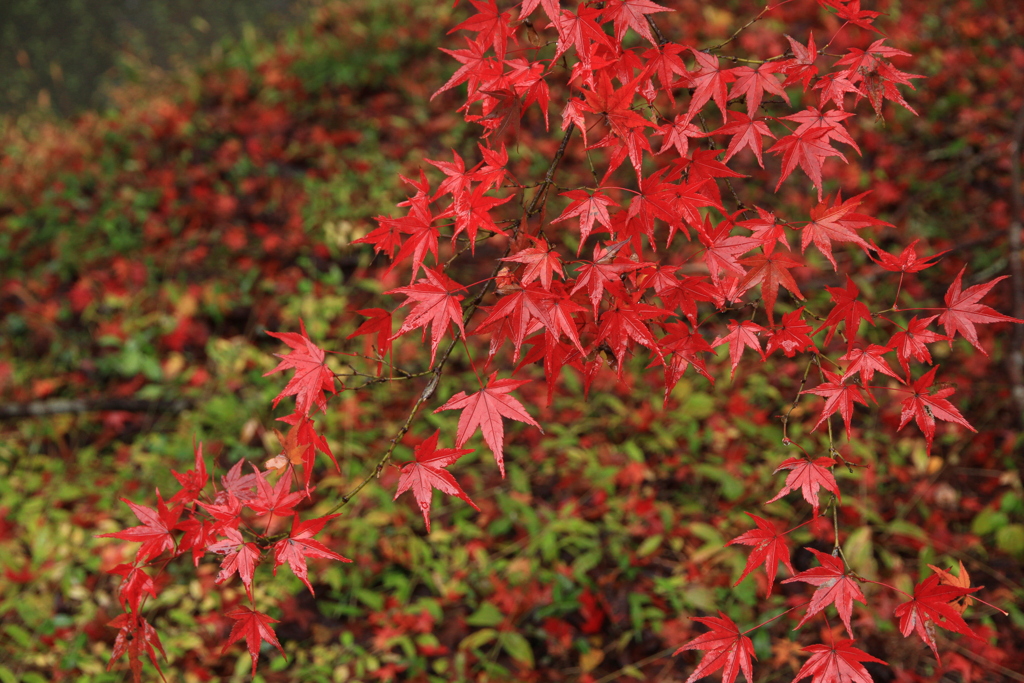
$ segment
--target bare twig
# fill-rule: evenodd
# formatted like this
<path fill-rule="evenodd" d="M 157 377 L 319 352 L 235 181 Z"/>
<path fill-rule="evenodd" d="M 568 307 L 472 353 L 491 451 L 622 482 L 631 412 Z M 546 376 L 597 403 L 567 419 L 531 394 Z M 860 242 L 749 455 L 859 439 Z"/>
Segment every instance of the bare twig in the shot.
<path fill-rule="evenodd" d="M 1009 229 L 1010 263 L 1013 310 L 1013 316 L 1024 320 L 1024 251 L 1022 251 L 1022 221 L 1024 221 L 1024 196 L 1022 196 L 1022 181 L 1021 157 L 1024 150 L 1024 104 L 1017 112 L 1010 147 L 1011 183 L 1011 202 L 1012 218 Z M 1012 395 L 1017 407 L 1017 419 L 1019 427 L 1024 429 L 1024 326 L 1015 325 L 1011 337 L 1011 346 L 1008 359 Z"/>
<path fill-rule="evenodd" d="M 58 399 L 35 401 L 24 403 L 12 403 L 0 405 L 0 419 L 11 419 L 29 417 L 36 417 L 59 414 L 111 411 L 138 412 L 142 413 L 155 412 L 167 412 L 176 413 L 185 411 L 193 406 L 194 400 L 185 398 L 171 399 L 141 399 L 106 397 L 88 399 Z"/>

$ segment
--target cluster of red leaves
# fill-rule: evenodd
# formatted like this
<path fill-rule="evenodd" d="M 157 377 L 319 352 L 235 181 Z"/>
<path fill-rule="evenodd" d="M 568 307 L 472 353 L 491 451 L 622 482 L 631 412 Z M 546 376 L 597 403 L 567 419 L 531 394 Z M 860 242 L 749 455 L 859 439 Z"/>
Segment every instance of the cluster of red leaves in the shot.
<path fill-rule="evenodd" d="M 902 279 L 933 264 L 909 246 L 896 258 L 865 238 L 865 229 L 891 225 L 863 212 L 867 194 L 825 196 L 829 159 L 848 160 L 837 144 L 860 150 L 843 122 L 855 115 L 845 107 L 866 98 L 879 118 L 886 99 L 912 111 L 897 87 L 919 77 L 897 69 L 890 60 L 908 55 L 877 38 L 865 47 L 850 46 L 820 74 L 821 49 L 788 36 L 789 50 L 744 61 L 757 66 L 723 66 L 725 43 L 708 50 L 664 38 L 651 16 L 671 9 L 646 0 L 583 3 L 573 12 L 550 0 L 525 0 L 515 20 L 492 0 L 471 0 L 470 17 L 451 30 L 469 32 L 464 50 L 446 50 L 462 64 L 435 96 L 465 84 L 464 118 L 483 127 L 479 147 L 482 160 L 468 168 L 461 155 L 426 161 L 445 176 L 435 188 L 425 173 L 407 183 L 415 189 L 403 217 L 379 216 L 377 228 L 358 241 L 391 259 L 388 271 L 409 265 L 411 283 L 385 293 L 403 295 L 410 309 L 393 335 L 391 310 L 373 309 L 353 336 L 376 335 L 378 374 L 395 338 L 430 328 L 430 381 L 378 469 L 384 466 L 418 410 L 434 394 L 441 371 L 459 342 L 480 335 L 489 335 L 487 366 L 510 340 L 514 354 L 505 379 L 495 370 L 475 393 L 457 392 L 435 410 L 462 409 L 453 448 L 438 449 L 439 431 L 415 448 L 415 460 L 403 466 L 396 496 L 411 488 L 429 529 L 432 489 L 472 502 L 446 467 L 458 460 L 478 426 L 503 474 L 504 417 L 540 427 L 511 392 L 531 380 L 513 376 L 540 364 L 551 397 L 567 367 L 578 373 L 586 390 L 608 369 L 621 378 L 631 357 L 646 348 L 651 367 L 662 367 L 666 397 L 690 366 L 711 380 L 707 365 L 715 346 L 728 345 L 733 375 L 750 348 L 764 363 L 771 354 L 806 354 L 821 372 L 818 385 L 801 392 L 826 398 L 815 428 L 828 425 L 829 456 L 787 458 L 777 469 L 791 471 L 776 500 L 798 488 L 818 516 L 820 487 L 833 494 L 832 511 L 840 502 L 831 416 L 838 413 L 852 439 L 855 407 L 889 393 L 904 394 L 900 429 L 913 418 L 932 449 L 937 419 L 973 428 L 948 400 L 952 388 L 933 390 L 937 366 L 914 377 L 910 364 L 933 364 L 927 345 L 961 336 L 980 349 L 975 325 L 1015 320 L 979 303 L 1000 279 L 963 289 L 961 270 L 936 314 L 899 323 L 882 314 L 902 312 L 897 304 L 873 311 L 853 280 L 828 289 L 832 306 L 817 312 L 779 298 L 806 301 L 798 281 L 823 265 L 805 252 L 812 245 L 837 273 L 836 245 L 850 245 Z M 135 565 L 191 549 L 226 553 L 218 581 L 239 573 L 248 592 L 268 531 L 247 542 L 239 529 L 244 508 L 254 515 L 288 515 L 309 489 L 314 453 L 327 447 L 309 419 L 312 406 L 326 411 L 326 392 L 336 392 L 335 376 L 304 331 L 274 335 L 294 349 L 277 368 L 297 371 L 276 400 L 294 394 L 298 407 L 287 420 L 301 433 L 306 492 L 292 492 L 291 465 L 274 488 L 256 471 L 245 499 L 225 482 L 228 497 L 204 504 L 187 498 L 170 509 L 158 498 L 157 512 L 131 505 L 146 524 L 114 536 L 144 542 Z M 819 681 L 870 680 L 861 662 L 882 661 L 853 646 L 853 602 L 866 603 L 859 577 L 846 564 L 837 535 L 833 555 L 810 549 L 821 565 L 787 578 L 816 587 L 798 627 L 833 605 L 852 639 L 806 647 L 811 655 L 796 677 Z M 746 176 L 728 164 L 749 149 L 763 169 L 764 136 L 777 140 L 767 151 L 780 159 L 776 193 L 799 167 L 815 191 L 806 218 L 780 219 L 770 208 L 745 206 L 733 183 Z M 903 635 L 917 633 L 935 652 L 934 627 L 974 635 L 953 605 L 975 589 L 932 576 L 894 612 Z M 542 181 L 531 187 L 510 174 L 506 139 L 515 137 L 536 104 L 547 128 L 551 104 L 561 106 L 562 140 Z M 690 682 L 720 669 L 729 683 L 741 672 L 751 680 L 753 645 L 731 618 L 697 618 L 712 629 L 679 648 L 708 650 Z M 763 563 L 772 586 L 779 561 L 792 571 L 786 536 L 772 522 L 752 515 L 757 527 L 732 541 L 754 547 L 742 578 Z M 294 525 L 290 536 L 274 542 L 276 566 L 286 561 L 305 581 L 305 555 L 345 559 L 311 540 L 331 515 Z M 603 174 L 593 169 L 593 185 L 557 185 L 554 173 L 578 130 L 586 153 L 603 150 Z M 242 607 L 230 642 L 246 637 L 255 664 L 261 639 L 276 643 L 266 615 Z M 842 23 L 836 31 L 872 30 L 877 13 L 861 9 L 859 0 L 820 0 Z M 475 284 L 459 282 L 455 263 L 466 253 L 494 264 L 493 276 Z M 766 115 L 792 104 L 788 87 L 817 93 L 819 104 L 785 115 Z M 177 519 L 188 506 L 212 516 L 209 529 L 192 515 L 188 532 Z M 571 203 L 549 221 L 546 209 L 554 188 Z M 145 579 L 124 596 L 135 615 Z M 530 15 L 547 22 L 547 45 Z M 868 384 L 877 373 L 891 378 L 886 387 Z M 894 353 L 904 375 L 894 373 L 887 355 Z M 742 99 L 746 112 L 730 109 L 730 102 Z M 498 298 L 482 306 L 493 285 Z M 662 137 L 662 148 L 655 154 L 652 137 Z M 523 32 L 534 47 L 519 48 Z M 707 125 L 717 111 L 721 127 Z M 477 310 L 486 316 L 472 327 Z"/>
<path fill-rule="evenodd" d="M 157 667 L 153 646 L 163 651 L 156 631 L 139 613 L 148 595 L 156 598 L 156 588 L 149 568 L 161 569 L 169 560 L 189 553 L 196 567 L 208 552 L 222 557 L 216 584 L 226 583 L 237 574 L 251 603 L 255 569 L 265 557 L 273 556 L 273 571 L 284 564 L 313 592 L 307 577 L 307 558 L 317 558 L 351 562 L 314 538 L 335 515 L 301 520 L 295 509 L 313 490 L 300 490 L 290 463 L 273 485 L 269 474 L 254 468 L 251 474 L 243 474 L 244 460 L 239 460 L 221 479 L 221 487 L 205 493 L 209 480 L 201 444 L 195 450 L 195 468 L 184 473 L 174 473 L 182 488 L 165 502 L 158 489 L 156 510 L 124 500 L 142 524 L 102 536 L 141 543 L 131 564 L 120 564 L 109 571 L 123 577 L 116 596 L 125 612 L 109 623 L 120 630 L 109 666 L 127 652 L 135 679 L 140 680 L 141 656 L 144 652 Z M 270 625 L 274 620 L 267 615 L 245 606 L 237 606 L 225 615 L 237 620 L 223 649 L 243 637 L 252 657 L 254 675 L 261 642 L 265 640 L 282 650 Z M 292 520 L 290 531 L 274 531 L 276 525 L 291 516 Z"/>

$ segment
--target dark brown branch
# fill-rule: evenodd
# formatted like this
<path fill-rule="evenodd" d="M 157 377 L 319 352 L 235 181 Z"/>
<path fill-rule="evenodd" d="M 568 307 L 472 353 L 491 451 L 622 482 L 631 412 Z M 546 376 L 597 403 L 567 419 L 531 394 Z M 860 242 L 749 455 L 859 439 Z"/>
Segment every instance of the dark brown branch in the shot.
<path fill-rule="evenodd" d="M 1013 308 L 1012 316 L 1024 320 L 1024 251 L 1022 251 L 1022 236 L 1024 217 L 1024 197 L 1022 187 L 1021 157 L 1024 152 L 1024 104 L 1017 112 L 1010 147 L 1011 181 L 1011 202 L 1012 218 L 1009 228 L 1010 266 Z M 1013 326 L 1008 362 L 1012 394 L 1017 407 L 1017 419 L 1019 427 L 1024 429 L 1024 325 L 1017 324 Z"/>
<path fill-rule="evenodd" d="M 29 417 L 36 417 L 59 414 L 113 411 L 138 412 L 161 412 L 178 413 L 193 407 L 194 400 L 183 398 L 173 399 L 137 399 L 104 397 L 91 399 L 57 399 L 0 405 L 0 419 L 11 419 Z"/>

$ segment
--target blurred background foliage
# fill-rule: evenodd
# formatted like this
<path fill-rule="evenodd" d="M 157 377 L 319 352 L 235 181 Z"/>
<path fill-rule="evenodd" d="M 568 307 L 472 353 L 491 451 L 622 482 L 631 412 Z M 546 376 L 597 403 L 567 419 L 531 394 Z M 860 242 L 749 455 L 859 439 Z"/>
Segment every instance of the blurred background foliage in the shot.
<path fill-rule="evenodd" d="M 13 0 L 0 7 L 3 120 L 0 141 L 0 411 L 63 398 L 97 409 L 0 421 L 0 681 L 128 680 L 126 665 L 104 672 L 113 641 L 116 578 L 102 572 L 127 559 L 120 545 L 93 537 L 135 523 L 119 496 L 152 505 L 154 485 L 168 496 L 175 486 L 170 471 L 190 468 L 194 441 L 201 440 L 216 474 L 243 457 L 259 464 L 279 451 L 271 402 L 283 384 L 280 376 L 265 377 L 281 347 L 263 332 L 297 329 L 299 317 L 325 349 L 360 351 L 362 342 L 344 342 L 362 318 L 352 314 L 385 288 L 369 252 L 348 246 L 406 195 L 397 175 L 416 176 L 424 158 L 475 157 L 475 142 L 448 98 L 428 99 L 454 67 L 437 49 L 459 16 L 449 2 L 378 1 L 120 2 Z M 667 656 L 694 633 L 690 619 L 720 606 L 739 622 L 756 624 L 788 605 L 792 595 L 778 590 L 766 604 L 761 571 L 734 588 L 748 551 L 723 544 L 751 526 L 742 509 L 800 524 L 809 512 L 794 496 L 762 508 L 782 483 L 771 469 L 787 455 L 776 414 L 793 400 L 803 368 L 783 359 L 718 375 L 716 386 L 689 375 L 667 398 L 644 382 L 639 358 L 622 386 L 601 378 L 586 401 L 581 390 L 545 406 L 542 382 L 520 392 L 547 432 L 510 430 L 505 481 L 479 452 L 460 460 L 458 478 L 482 511 L 435 497 L 433 533 L 427 536 L 415 505 L 392 498 L 398 474 L 390 470 L 320 536 L 354 564 L 311 567 L 315 602 L 289 573 L 259 567 L 257 599 L 276 617 L 287 660 L 266 651 L 258 678 L 270 681 L 423 680 L 673 680 L 688 676 L 695 658 Z M 857 625 L 873 653 L 926 680 L 1011 679 L 1021 651 L 1024 541 L 1020 432 L 1004 367 L 1007 328 L 984 326 L 987 358 L 961 344 L 931 349 L 958 386 L 954 399 L 980 433 L 940 430 L 931 458 L 913 427 L 895 435 L 897 405 L 858 411 L 856 437 L 842 452 L 870 467 L 841 479 L 847 557 L 863 576 L 885 576 L 904 589 L 929 565 L 963 561 L 987 599 L 1011 613 L 971 608 L 985 643 L 944 642 L 953 673 L 936 670 L 928 651 L 907 645 L 884 615 L 865 612 Z M 864 151 L 835 186 L 875 189 L 868 209 L 898 226 L 875 239 L 894 251 L 918 236 L 951 255 L 904 289 L 923 306 L 935 304 L 963 263 L 976 283 L 1007 272 L 1012 121 L 1024 103 L 1024 20 L 1010 1 L 986 5 L 962 0 L 945 4 L 887 2 L 891 42 L 919 56 L 907 69 L 929 76 L 908 99 L 923 116 L 896 114 L 883 126 L 865 114 L 853 130 Z M 162 669 L 172 681 L 246 680 L 250 660 L 240 647 L 219 656 L 229 623 L 217 614 L 243 599 L 236 587 L 212 591 L 215 563 L 170 565 L 160 596 L 146 606 L 168 652 Z M 411 383 L 338 398 L 323 421 L 342 472 L 324 471 L 312 517 L 364 475 L 420 390 Z M 702 25 L 698 40 L 722 39 L 749 14 L 740 4 L 680 2 L 667 30 Z M 760 681 L 789 681 L 801 662 L 784 630 L 765 628 L 755 634 Z M 524 178 L 553 150 L 540 121 L 525 123 L 512 161 Z M 896 289 L 868 263 L 837 251 L 842 270 L 883 301 Z M 454 433 L 454 417 L 426 414 L 412 437 Z M 437 393 L 447 397 L 467 384 L 472 368 L 457 362 Z M 807 432 L 816 403 L 799 404 L 789 434 L 813 442 Z M 409 341 L 395 350 L 402 364 L 423 363 L 420 345 Z M 740 35 L 745 50 L 779 27 L 766 23 Z M 148 410 L 99 410 L 110 399 L 148 401 Z M 795 544 L 815 547 L 829 531 L 805 527 Z M 1008 312 L 1008 287 L 1000 286 L 986 302 Z M 817 15 L 810 1 L 786 5 L 794 18 Z M 822 280 L 803 291 L 827 301 Z M 808 568 L 811 554 L 795 553 L 797 570 Z M 875 681 L 893 680 L 890 669 L 876 668 Z M 569 154 L 567 172 L 587 159 Z"/>

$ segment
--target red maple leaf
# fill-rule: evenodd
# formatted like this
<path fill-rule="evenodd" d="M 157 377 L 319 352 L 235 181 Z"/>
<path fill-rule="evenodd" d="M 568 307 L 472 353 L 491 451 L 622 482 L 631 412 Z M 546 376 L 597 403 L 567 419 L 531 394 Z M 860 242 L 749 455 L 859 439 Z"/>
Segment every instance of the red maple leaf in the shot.
<path fill-rule="evenodd" d="M 203 455 L 203 447 L 201 442 L 194 448 L 195 468 L 182 474 L 172 470 L 172 474 L 182 487 L 168 502 L 173 503 L 180 501 L 187 505 L 195 502 L 208 481 L 208 476 Z"/>
<path fill-rule="evenodd" d="M 981 589 L 978 587 L 970 588 L 939 583 L 941 576 L 934 574 L 916 586 L 912 598 L 896 607 L 893 615 L 900 619 L 900 631 L 904 637 L 909 637 L 911 633 L 916 632 L 935 654 L 937 661 L 941 661 L 936 647 L 934 626 L 938 626 L 947 630 L 973 637 L 978 637 L 964 621 L 958 608 L 950 602 Z"/>
<path fill-rule="evenodd" d="M 804 298 L 789 270 L 803 265 L 800 261 L 782 252 L 777 252 L 769 248 L 765 252 L 739 261 L 739 263 L 751 267 L 746 275 L 739 281 L 737 288 L 740 292 L 744 292 L 759 284 L 770 324 L 774 324 L 773 313 L 778 291 L 780 284 L 788 290 L 798 299 L 803 300 Z"/>
<path fill-rule="evenodd" d="M 222 655 L 234 643 L 244 638 L 252 661 L 252 676 L 255 677 L 257 663 L 262 642 L 267 641 L 276 647 L 283 656 L 287 657 L 270 625 L 278 621 L 267 615 L 244 606 L 239 606 L 225 615 L 236 620 L 228 639 L 222 650 Z"/>
<path fill-rule="evenodd" d="M 907 328 L 895 333 L 888 342 L 887 346 L 896 350 L 898 359 L 905 373 L 909 374 L 909 359 L 912 357 L 922 363 L 932 364 L 932 358 L 926 344 L 949 339 L 949 338 L 926 329 L 938 316 L 932 316 L 924 319 L 914 318 L 908 323 Z"/>
<path fill-rule="evenodd" d="M 871 245 L 878 257 L 871 256 L 872 260 L 886 270 L 894 272 L 909 273 L 916 273 L 935 265 L 934 260 L 945 254 L 948 250 L 943 251 L 925 258 L 921 258 L 917 255 L 915 246 L 921 239 L 915 239 L 905 247 L 898 257 L 883 250 L 872 241 Z"/>
<path fill-rule="evenodd" d="M 802 168 L 817 189 L 819 203 L 822 199 L 822 161 L 831 156 L 835 156 L 847 162 L 846 157 L 829 144 L 829 129 L 824 127 L 809 129 L 801 133 L 790 134 L 778 140 L 767 152 L 783 155 L 783 166 L 781 176 L 775 189 L 776 193 L 783 183 L 798 165 Z"/>
<path fill-rule="evenodd" d="M 511 15 L 506 12 L 499 12 L 498 8 L 494 1 L 469 0 L 476 10 L 474 14 L 450 30 L 449 35 L 461 29 L 477 33 L 477 39 L 484 45 L 490 44 L 494 49 L 499 60 L 504 60 L 509 38 L 516 44 L 515 32 L 510 28 Z"/>
<path fill-rule="evenodd" d="M 781 349 L 787 357 L 792 357 L 798 352 L 816 348 L 813 341 L 809 336 L 812 332 L 811 326 L 806 323 L 802 317 L 804 309 L 802 307 L 783 315 L 779 327 L 773 328 L 766 344 L 766 355 L 770 355 L 774 350 Z"/>
<path fill-rule="evenodd" d="M 140 615 L 133 613 L 123 613 L 112 620 L 106 625 L 119 629 L 107 667 L 107 672 L 111 669 L 115 661 L 127 653 L 129 658 L 129 663 L 135 683 L 140 683 L 142 670 L 142 654 L 146 655 L 163 678 L 162 672 L 156 658 L 154 647 L 167 659 L 156 630 Z"/>
<path fill-rule="evenodd" d="M 820 418 L 812 430 L 816 430 L 831 415 L 838 411 L 844 420 L 848 439 L 851 438 L 851 421 L 855 402 L 867 405 L 860 386 L 853 384 L 844 384 L 839 376 L 825 369 L 824 373 L 827 381 L 820 384 L 814 389 L 804 391 L 800 393 L 810 393 L 821 396 L 827 399 Z"/>
<path fill-rule="evenodd" d="M 282 370 L 292 369 L 296 371 L 285 387 L 275 398 L 273 402 L 274 408 L 286 396 L 292 395 L 296 397 L 296 412 L 307 416 L 314 403 L 323 413 L 327 410 L 325 391 L 336 393 L 334 373 L 325 365 L 325 352 L 310 341 L 303 322 L 300 318 L 301 334 L 267 332 L 267 334 L 282 341 L 294 350 L 287 355 L 273 354 L 281 359 L 276 367 L 263 375 L 264 377 Z"/>
<path fill-rule="evenodd" d="M 853 347 L 861 320 L 867 320 L 873 327 L 874 323 L 870 311 L 864 303 L 859 300 L 860 292 L 856 284 L 847 275 L 847 283 L 845 289 L 838 287 L 826 287 L 835 305 L 823 323 L 814 333 L 816 334 L 824 329 L 828 330 L 825 341 L 826 346 L 830 343 L 841 322 L 845 322 L 845 333 L 848 344 L 848 353 Z"/>
<path fill-rule="evenodd" d="M 780 70 L 781 64 L 777 62 L 764 62 L 755 69 L 748 66 L 735 67 L 732 71 L 736 78 L 736 82 L 729 97 L 730 100 L 745 96 L 749 116 L 754 116 L 760 105 L 765 91 L 781 97 L 788 105 L 790 100 L 780 81 L 773 76 Z"/>
<path fill-rule="evenodd" d="M 480 510 L 464 491 L 451 473 L 444 469 L 455 462 L 463 455 L 473 452 L 473 449 L 452 448 L 436 449 L 440 430 L 436 430 L 433 435 L 414 448 L 415 460 L 402 466 L 401 473 L 394 499 L 398 498 L 404 492 L 411 489 L 424 518 L 427 531 L 430 531 L 430 511 L 433 490 L 436 489 L 446 494 L 458 497 L 479 511 Z"/>
<path fill-rule="evenodd" d="M 730 319 L 728 326 L 730 331 L 727 335 L 717 337 L 712 343 L 713 348 L 725 343 L 730 343 L 730 356 L 732 363 L 731 377 L 733 376 L 746 347 L 752 348 L 758 352 L 764 362 L 766 358 L 757 335 L 768 330 L 750 321 L 738 322 Z"/>
<path fill-rule="evenodd" d="M 782 462 L 776 469 L 774 473 L 784 470 L 791 470 L 783 487 L 775 497 L 767 501 L 767 503 L 775 502 L 790 492 L 799 488 L 805 500 L 813 506 L 813 514 L 817 517 L 819 509 L 819 502 L 818 489 L 823 488 L 835 495 L 837 499 L 841 499 L 838 484 L 829 468 L 837 464 L 834 459 L 827 457 L 820 457 L 812 461 L 802 458 L 789 458 Z"/>
<path fill-rule="evenodd" d="M 571 47 L 575 47 L 578 56 L 583 68 L 589 71 L 596 44 L 612 49 L 611 41 L 596 20 L 601 15 L 601 9 L 588 7 L 581 4 L 578 9 L 578 14 L 567 10 L 563 10 L 555 23 L 559 35 L 553 62 L 555 61 Z"/>
<path fill-rule="evenodd" d="M 859 649 L 852 646 L 853 640 L 845 639 L 828 645 L 820 644 L 807 646 L 802 649 L 813 653 L 796 675 L 794 682 L 809 676 L 813 677 L 811 683 L 873 683 L 873 680 L 866 668 L 860 662 L 871 662 L 886 664 L 883 660 L 878 659 Z"/>
<path fill-rule="evenodd" d="M 833 602 L 841 619 L 852 638 L 851 622 L 853 602 L 857 601 L 866 604 L 865 600 L 858 583 L 853 577 L 846 574 L 843 559 L 809 548 L 805 548 L 816 556 L 822 566 L 808 569 L 781 583 L 804 582 L 818 587 L 811 599 L 806 613 L 796 628 L 803 625 L 806 621 Z"/>
<path fill-rule="evenodd" d="M 453 396 L 434 413 L 446 410 L 463 410 L 458 427 L 455 447 L 460 449 L 479 426 L 486 443 L 493 453 L 502 475 L 504 478 L 503 445 L 504 432 L 502 420 L 503 417 L 523 422 L 544 431 L 540 426 L 526 411 L 520 402 L 508 393 L 526 384 L 531 380 L 496 379 L 497 371 L 490 376 L 487 386 L 469 396 L 463 391 Z"/>
<path fill-rule="evenodd" d="M 796 574 L 790 559 L 790 550 L 786 541 L 785 532 L 780 534 L 779 529 L 774 523 L 747 512 L 748 516 L 753 519 L 758 528 L 750 530 L 731 540 L 727 545 L 742 544 L 754 547 L 749 556 L 743 572 L 739 578 L 733 585 L 737 585 L 752 571 L 763 563 L 768 579 L 768 586 L 766 597 L 770 596 L 777 572 L 779 562 L 783 563 L 790 572 Z"/>
<path fill-rule="evenodd" d="M 302 491 L 291 492 L 292 477 L 290 473 L 280 477 L 276 485 L 272 486 L 266 481 L 266 475 L 253 467 L 256 478 L 256 495 L 246 504 L 259 516 L 269 514 L 279 517 L 295 515 L 294 506 L 306 497 L 306 493 Z"/>
<path fill-rule="evenodd" d="M 832 253 L 832 242 L 851 242 L 859 246 L 867 253 L 870 248 L 869 244 L 855 232 L 871 225 L 895 226 L 867 215 L 853 212 L 868 193 L 862 193 L 843 202 L 841 193 L 837 193 L 834 203 L 829 207 L 828 199 L 810 210 L 811 222 L 802 227 L 801 251 L 805 252 L 807 248 L 812 242 L 837 270 L 837 265 Z"/>
<path fill-rule="evenodd" d="M 251 588 L 255 567 L 261 557 L 261 549 L 254 543 L 245 541 L 239 531 L 234 528 L 225 528 L 221 532 L 225 539 L 209 545 L 208 550 L 217 554 L 224 555 L 216 581 L 217 585 L 227 581 L 237 572 L 251 600 L 252 595 Z"/>
<path fill-rule="evenodd" d="M 365 321 L 352 333 L 345 338 L 350 339 L 358 336 L 376 334 L 376 349 L 378 357 L 382 359 L 391 353 L 392 345 L 391 337 L 393 330 L 392 311 L 376 308 L 356 310 L 357 314 L 370 317 Z M 382 367 L 382 362 L 378 361 L 376 373 L 380 374 Z"/>
<path fill-rule="evenodd" d="M 947 335 L 951 338 L 958 332 L 976 348 L 986 355 L 985 350 L 979 343 L 975 324 L 988 324 L 1001 321 L 1006 322 L 1024 323 L 1024 321 L 1001 314 L 989 307 L 978 302 L 999 282 L 1009 276 L 1001 276 L 987 283 L 977 284 L 962 292 L 962 277 L 966 269 L 966 266 L 958 274 L 945 296 L 946 310 L 939 316 L 939 322 L 943 324 Z"/>
<path fill-rule="evenodd" d="M 128 541 L 143 543 L 136 554 L 136 561 L 144 563 L 158 556 L 166 550 L 175 550 L 175 540 L 173 531 L 183 510 L 181 504 L 169 509 L 157 490 L 157 510 L 137 504 L 124 498 L 120 499 L 128 505 L 136 516 L 143 524 L 117 532 L 101 534 L 97 537 L 110 537 Z"/>
<path fill-rule="evenodd" d="M 690 48 L 700 69 L 690 74 L 691 84 L 694 89 L 686 116 L 687 120 L 691 120 L 708 101 L 713 99 L 720 111 L 723 119 L 726 119 L 726 105 L 728 98 L 727 85 L 736 80 L 735 69 L 721 69 L 717 56 Z"/>
<path fill-rule="evenodd" d="M 424 268 L 425 277 L 410 286 L 388 290 L 385 294 L 401 293 L 408 297 L 398 308 L 414 303 L 416 304 L 407 316 L 398 332 L 391 337 L 392 340 L 412 330 L 422 327 L 425 337 L 427 325 L 432 325 L 431 354 L 431 364 L 433 364 L 438 346 L 450 323 L 455 323 L 464 339 L 465 337 L 462 308 L 459 303 L 464 297 L 455 293 L 466 289 L 445 274 L 441 268 L 436 269 Z"/>
<path fill-rule="evenodd" d="M 557 252 L 549 247 L 547 241 L 540 239 L 532 238 L 537 246 L 523 249 L 512 256 L 501 258 L 502 261 L 522 263 L 527 265 L 520 279 L 523 286 L 528 285 L 534 280 L 540 280 L 542 287 L 547 290 L 551 289 L 553 275 L 556 271 L 560 277 L 564 277 L 560 256 Z"/>
<path fill-rule="evenodd" d="M 726 151 L 725 163 L 729 161 L 734 155 L 746 148 L 753 151 L 760 166 L 764 168 L 762 153 L 763 145 L 762 136 L 766 135 L 774 139 L 777 136 L 770 131 L 763 119 L 752 119 L 745 114 L 729 109 L 727 123 L 720 128 L 710 133 L 713 135 L 728 134 L 732 136 Z M 685 149 L 680 153 L 686 155 Z"/>
<path fill-rule="evenodd" d="M 677 115 L 672 122 L 660 126 L 655 134 L 663 136 L 662 148 L 657 153 L 661 154 L 674 147 L 678 153 L 680 157 L 687 157 L 689 148 L 689 139 L 706 137 L 707 133 L 701 130 L 682 115 Z M 720 129 L 711 134 L 734 132 Z M 734 145 L 730 145 L 731 153 Z M 755 151 L 760 152 L 759 147 Z M 732 152 L 727 159 L 732 156 Z"/>
<path fill-rule="evenodd" d="M 954 388 L 950 387 L 943 388 L 933 394 L 926 393 L 934 383 L 934 377 L 939 366 L 935 366 L 910 385 L 913 395 L 902 401 L 902 413 L 898 432 L 913 418 L 925 436 L 929 453 L 934 438 L 936 418 L 959 424 L 973 431 L 977 431 L 946 398 L 955 392 Z"/>
<path fill-rule="evenodd" d="M 722 683 L 734 683 L 741 670 L 747 682 L 753 680 L 751 658 L 756 658 L 752 641 L 740 632 L 737 626 L 730 618 L 720 611 L 718 617 L 693 617 L 693 620 L 704 624 L 711 629 L 708 633 L 700 635 L 676 650 L 674 656 L 683 651 L 696 649 L 708 651 L 699 664 L 685 682 L 691 683 L 722 668 Z"/>
<path fill-rule="evenodd" d="M 780 64 L 781 71 L 787 76 L 782 85 L 785 87 L 802 82 L 804 92 L 818 72 L 815 62 L 817 57 L 817 50 L 812 33 L 809 33 L 808 43 L 805 47 L 790 36 L 785 35 L 790 45 L 794 57 Z"/>
<path fill-rule="evenodd" d="M 616 359 L 618 375 L 621 379 L 626 354 L 631 340 L 644 346 L 661 356 L 660 348 L 645 320 L 671 315 L 671 311 L 637 302 L 627 304 L 621 302 L 613 308 L 604 312 L 601 316 L 598 331 L 592 346 L 594 348 L 606 341 Z"/>
<path fill-rule="evenodd" d="M 582 250 L 583 244 L 592 231 L 595 221 L 610 229 L 611 222 L 608 212 L 607 206 L 619 206 L 599 190 L 592 194 L 584 190 L 572 190 L 560 194 L 573 200 L 568 207 L 556 218 L 550 222 L 555 223 L 573 217 L 578 217 L 581 235 L 577 255 Z"/>
<path fill-rule="evenodd" d="M 649 0 L 612 0 L 604 5 L 603 18 L 613 20 L 616 40 L 621 43 L 627 28 L 631 28 L 656 46 L 658 42 L 653 36 L 646 16 L 652 14 L 660 12 L 675 11 L 654 3 Z"/>
<path fill-rule="evenodd" d="M 331 559 L 343 562 L 353 561 L 332 551 L 313 537 L 322 530 L 327 521 L 340 515 L 334 514 L 299 522 L 298 515 L 294 518 L 289 536 L 277 542 L 274 546 L 274 576 L 278 567 L 287 563 L 295 576 L 299 578 L 314 595 L 314 591 L 308 580 L 308 570 L 305 558 Z"/>
<path fill-rule="evenodd" d="M 887 353 L 892 351 L 891 347 L 872 344 L 866 349 L 856 348 L 849 351 L 838 360 L 845 360 L 850 362 L 841 378 L 843 382 L 859 372 L 862 382 L 867 383 L 871 382 L 876 371 L 896 379 L 902 382 L 901 378 L 894 372 L 883 357 Z"/>

